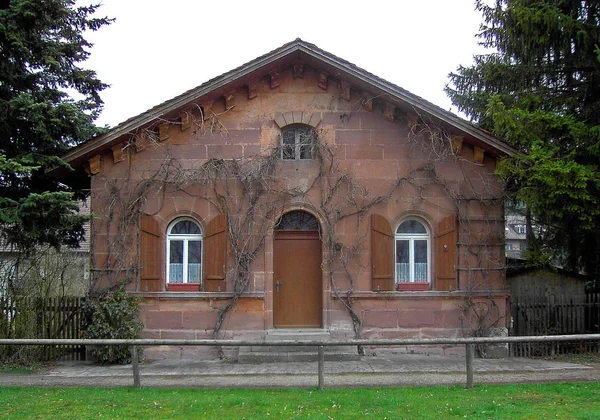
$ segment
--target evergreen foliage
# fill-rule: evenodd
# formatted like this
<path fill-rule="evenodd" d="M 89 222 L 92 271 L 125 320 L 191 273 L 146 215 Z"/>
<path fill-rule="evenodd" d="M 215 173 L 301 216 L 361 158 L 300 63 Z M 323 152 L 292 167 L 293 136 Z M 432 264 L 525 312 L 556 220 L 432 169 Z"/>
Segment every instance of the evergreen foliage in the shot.
<path fill-rule="evenodd" d="M 0 238 L 22 249 L 29 249 L 36 244 L 49 244 L 58 248 L 61 244 L 76 245 L 82 237 L 85 218 L 77 215 L 77 205 L 73 191 L 45 174 L 48 169 L 65 164 L 60 158 L 69 148 L 88 139 L 98 131 L 93 122 L 103 106 L 99 94 L 106 86 L 96 78 L 95 73 L 78 65 L 89 57 L 88 49 L 91 45 L 83 37 L 83 31 L 98 29 L 111 21 L 106 18 L 90 18 L 98 6 L 76 7 L 74 0 L 11 0 L 0 5 Z"/>
<path fill-rule="evenodd" d="M 480 34 L 481 44 L 491 52 L 475 57 L 471 67 L 459 67 L 456 73 L 450 74 L 451 84 L 445 89 L 455 105 L 483 128 L 489 130 L 524 152 L 501 162 L 499 173 L 507 183 L 508 190 L 514 200 L 525 204 L 533 217 L 533 229 L 528 229 L 532 263 L 559 261 L 568 268 L 582 270 L 598 279 L 600 272 L 600 162 L 600 28 L 600 2 L 576 0 L 497 0 L 493 2 L 478 0 L 476 6 L 484 18 Z"/>

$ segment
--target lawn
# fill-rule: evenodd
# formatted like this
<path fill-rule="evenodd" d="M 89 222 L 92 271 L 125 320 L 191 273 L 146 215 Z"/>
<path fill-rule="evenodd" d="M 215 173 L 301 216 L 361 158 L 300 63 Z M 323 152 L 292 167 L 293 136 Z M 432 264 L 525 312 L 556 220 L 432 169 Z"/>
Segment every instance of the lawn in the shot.
<path fill-rule="evenodd" d="M 0 417 L 14 419 L 53 418 L 128 418 L 154 419 L 159 418 L 182 419 L 196 418 L 219 419 L 311 418 L 324 419 L 374 418 L 381 419 L 423 418 L 427 419 L 464 418 L 478 419 L 501 418 L 534 419 L 550 416 L 561 419 L 597 419 L 600 415 L 600 383 L 560 383 L 513 385 L 480 385 L 468 390 L 458 386 L 442 387 L 357 388 L 317 390 L 313 389 L 218 389 L 170 388 L 34 388 L 0 387 Z"/>

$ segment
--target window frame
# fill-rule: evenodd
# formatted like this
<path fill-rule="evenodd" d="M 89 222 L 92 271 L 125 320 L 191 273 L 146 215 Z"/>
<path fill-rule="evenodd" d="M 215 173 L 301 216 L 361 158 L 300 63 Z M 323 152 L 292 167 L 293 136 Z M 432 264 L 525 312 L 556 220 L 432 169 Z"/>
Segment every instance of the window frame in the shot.
<path fill-rule="evenodd" d="M 190 217 L 178 217 L 171 222 L 167 228 L 166 241 L 166 282 L 167 286 L 180 285 L 197 285 L 200 289 L 203 282 L 204 256 L 204 233 L 201 224 L 196 220 Z M 170 275 L 171 242 L 172 240 L 183 241 L 182 260 L 183 267 L 182 282 L 170 282 Z M 198 282 L 189 282 L 189 265 L 188 258 L 189 242 L 191 241 L 200 242 L 200 268 L 199 266 L 200 277 Z M 200 234 L 175 234 L 171 233 L 172 229 L 181 221 L 189 221 L 193 223 L 198 227 Z"/>
<path fill-rule="evenodd" d="M 526 234 L 526 225 L 524 224 L 515 224 L 514 227 L 515 232 L 518 234 Z"/>
<path fill-rule="evenodd" d="M 427 290 L 430 288 L 432 275 L 432 263 L 431 259 L 432 249 L 432 239 L 431 230 L 428 223 L 424 219 L 417 217 L 412 216 L 401 219 L 394 231 L 394 282 L 398 290 L 404 285 L 413 286 L 415 289 L 421 286 Z M 415 281 L 415 241 L 425 240 L 427 248 L 426 253 L 427 258 L 426 267 L 427 272 L 426 281 Z M 398 262 L 397 263 L 398 241 L 409 241 L 409 281 L 399 281 Z M 398 230 L 403 223 L 413 220 L 422 225 L 427 233 L 398 233 Z"/>
<path fill-rule="evenodd" d="M 315 154 L 315 142 L 317 134 L 315 130 L 311 125 L 303 124 L 292 124 L 282 128 L 280 139 L 280 146 L 281 150 L 280 155 L 280 159 L 287 161 L 299 161 L 314 160 Z M 286 146 L 291 146 L 291 144 L 285 144 L 286 134 L 293 130 L 294 132 L 294 158 L 286 157 Z M 302 146 L 304 145 L 301 140 L 303 129 L 305 134 L 312 134 L 310 144 L 306 144 L 309 151 L 309 157 L 305 158 L 302 157 Z"/>

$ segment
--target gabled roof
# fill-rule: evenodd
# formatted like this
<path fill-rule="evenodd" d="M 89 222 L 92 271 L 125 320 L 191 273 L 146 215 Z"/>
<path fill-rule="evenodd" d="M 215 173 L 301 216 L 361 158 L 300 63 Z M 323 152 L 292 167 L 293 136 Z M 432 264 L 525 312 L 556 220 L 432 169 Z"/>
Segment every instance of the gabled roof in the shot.
<path fill-rule="evenodd" d="M 232 88 L 238 87 L 278 69 L 299 61 L 326 72 L 332 77 L 350 83 L 352 87 L 384 97 L 397 106 L 424 115 L 446 126 L 451 127 L 467 136 L 472 143 L 491 151 L 499 156 L 516 154 L 516 150 L 494 136 L 463 119 L 401 88 L 362 69 L 351 63 L 298 38 L 293 41 L 226 73 L 212 79 L 199 86 L 171 99 L 121 123 L 104 134 L 94 138 L 72 149 L 63 159 L 74 166 L 78 166 L 100 150 L 118 143 L 120 138 L 171 113 L 183 108 L 203 97 L 223 93 Z"/>

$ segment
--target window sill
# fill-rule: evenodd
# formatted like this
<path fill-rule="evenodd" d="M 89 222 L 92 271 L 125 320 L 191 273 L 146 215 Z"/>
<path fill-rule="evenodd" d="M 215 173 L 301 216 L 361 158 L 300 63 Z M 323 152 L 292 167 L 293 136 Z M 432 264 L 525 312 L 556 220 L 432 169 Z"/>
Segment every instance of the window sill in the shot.
<path fill-rule="evenodd" d="M 402 282 L 396 284 L 396 290 L 399 291 L 429 291 L 430 289 L 431 284 L 427 282 Z"/>
<path fill-rule="evenodd" d="M 382 291 L 378 292 L 372 291 L 357 291 L 351 292 L 347 290 L 340 290 L 338 293 L 339 296 L 346 296 L 350 295 L 353 299 L 377 299 L 392 300 L 415 299 L 457 298 L 472 297 L 481 297 L 504 298 L 510 295 L 510 290 L 493 289 L 495 290 L 469 291 L 460 290 L 454 291 L 445 291 L 429 290 L 421 291 L 417 290 L 389 291 Z M 336 294 L 331 292 L 331 299 L 337 299 Z"/>
<path fill-rule="evenodd" d="M 186 292 L 195 292 L 202 291 L 199 289 L 201 285 L 200 283 L 168 283 L 167 286 L 167 290 L 171 292 L 185 291 Z"/>
<path fill-rule="evenodd" d="M 197 291 L 173 291 L 151 292 L 128 292 L 136 297 L 161 300 L 175 299 L 188 300 L 229 300 L 234 296 L 233 292 L 202 292 L 195 290 Z M 249 292 L 241 294 L 241 298 L 264 299 L 264 292 Z"/>

